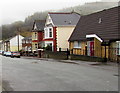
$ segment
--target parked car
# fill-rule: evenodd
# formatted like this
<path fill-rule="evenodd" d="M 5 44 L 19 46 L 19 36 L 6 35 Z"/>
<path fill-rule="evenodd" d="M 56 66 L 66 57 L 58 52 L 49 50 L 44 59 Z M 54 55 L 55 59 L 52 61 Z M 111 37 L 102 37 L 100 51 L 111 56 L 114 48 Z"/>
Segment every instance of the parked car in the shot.
<path fill-rule="evenodd" d="M 3 51 L 2 55 L 5 56 L 6 56 L 6 53 L 8 52 L 4 51 Z"/>
<path fill-rule="evenodd" d="M 5 53 L 6 58 L 7 57 L 11 57 L 12 53 L 9 51 Z"/>
<path fill-rule="evenodd" d="M 15 57 L 20 58 L 20 53 L 18 52 L 11 52 L 11 57 L 14 58 Z"/>
<path fill-rule="evenodd" d="M 0 54 L 2 55 L 3 51 L 4 50 L 0 50 Z"/>

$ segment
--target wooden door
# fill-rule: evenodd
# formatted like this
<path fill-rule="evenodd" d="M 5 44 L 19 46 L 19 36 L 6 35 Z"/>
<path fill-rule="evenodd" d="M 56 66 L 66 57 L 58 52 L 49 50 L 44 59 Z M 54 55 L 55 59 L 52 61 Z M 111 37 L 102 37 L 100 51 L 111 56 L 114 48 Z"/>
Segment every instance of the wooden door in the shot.
<path fill-rule="evenodd" d="M 90 56 L 94 56 L 94 42 L 92 40 L 90 43 Z"/>

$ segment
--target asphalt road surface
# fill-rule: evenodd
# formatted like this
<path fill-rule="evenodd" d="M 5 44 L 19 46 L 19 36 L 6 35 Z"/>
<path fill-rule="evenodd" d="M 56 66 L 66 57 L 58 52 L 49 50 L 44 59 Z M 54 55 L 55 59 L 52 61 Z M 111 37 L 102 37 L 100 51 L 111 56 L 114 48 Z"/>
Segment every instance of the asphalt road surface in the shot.
<path fill-rule="evenodd" d="M 118 72 L 117 69 L 113 70 L 109 70 L 101 68 L 99 68 L 89 65 L 79 64 L 74 64 L 58 62 L 57 61 L 55 62 L 42 60 L 32 59 L 16 58 L 12 58 L 8 57 L 0 56 L 2 59 L 2 76 L 3 88 L 7 91 L 118 91 L 118 75 L 117 77 Z"/>

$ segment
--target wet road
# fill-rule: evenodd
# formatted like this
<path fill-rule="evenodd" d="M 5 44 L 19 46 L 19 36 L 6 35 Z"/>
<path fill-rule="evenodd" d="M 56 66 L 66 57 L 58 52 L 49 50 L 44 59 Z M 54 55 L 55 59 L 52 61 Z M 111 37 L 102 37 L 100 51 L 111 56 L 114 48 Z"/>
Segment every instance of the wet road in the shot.
<path fill-rule="evenodd" d="M 74 64 L 55 62 L 42 60 L 30 59 L 16 58 L 12 58 L 0 56 L 2 59 L 2 69 L 3 87 L 4 87 L 6 91 L 117 91 L 118 89 L 118 76 L 116 76 L 114 75 L 119 73 L 118 72 L 117 70 L 108 70 L 95 67 L 81 64 Z"/>

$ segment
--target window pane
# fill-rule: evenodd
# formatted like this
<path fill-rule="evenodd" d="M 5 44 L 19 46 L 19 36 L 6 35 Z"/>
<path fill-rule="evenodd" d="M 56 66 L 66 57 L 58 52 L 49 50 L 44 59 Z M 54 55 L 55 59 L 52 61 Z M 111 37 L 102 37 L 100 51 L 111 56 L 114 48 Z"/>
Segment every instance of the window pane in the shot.
<path fill-rule="evenodd" d="M 48 30 L 46 28 L 46 34 L 45 32 L 47 38 L 48 36 Z"/>
<path fill-rule="evenodd" d="M 81 48 L 81 42 L 75 41 L 74 44 L 74 48 Z"/>
<path fill-rule="evenodd" d="M 37 37 L 37 33 L 35 33 L 35 40 Z"/>
<path fill-rule="evenodd" d="M 78 46 L 78 42 L 76 40 L 74 43 L 74 48 L 77 48 Z"/>
<path fill-rule="evenodd" d="M 81 42 L 78 42 L 78 47 L 81 48 Z"/>
<path fill-rule="evenodd" d="M 49 28 L 49 37 L 52 37 L 52 30 L 53 29 Z"/>

